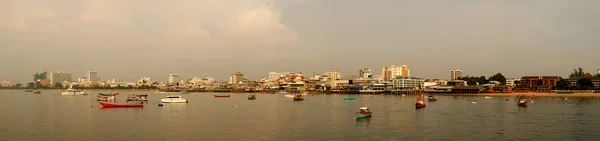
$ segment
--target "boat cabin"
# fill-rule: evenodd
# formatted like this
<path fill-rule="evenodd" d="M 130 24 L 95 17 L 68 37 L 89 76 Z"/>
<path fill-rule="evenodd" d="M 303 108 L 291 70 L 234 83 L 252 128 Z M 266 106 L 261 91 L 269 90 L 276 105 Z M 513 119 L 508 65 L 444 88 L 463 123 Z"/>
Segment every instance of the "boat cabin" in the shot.
<path fill-rule="evenodd" d="M 181 99 L 181 96 L 167 96 L 164 98 L 173 99 Z"/>
<path fill-rule="evenodd" d="M 369 107 L 361 107 L 359 111 L 360 112 L 370 112 L 368 108 Z"/>

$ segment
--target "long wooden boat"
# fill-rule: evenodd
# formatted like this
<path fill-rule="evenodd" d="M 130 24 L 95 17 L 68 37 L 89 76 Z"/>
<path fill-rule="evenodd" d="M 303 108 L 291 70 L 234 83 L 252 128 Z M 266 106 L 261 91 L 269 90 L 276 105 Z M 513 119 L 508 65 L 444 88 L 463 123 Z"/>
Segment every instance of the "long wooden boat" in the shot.
<path fill-rule="evenodd" d="M 97 94 L 100 96 L 115 96 L 120 94 L 118 93 L 110 93 L 108 94 L 102 93 Z"/>
<path fill-rule="evenodd" d="M 212 95 L 216 98 L 228 98 L 231 96 L 229 95 Z"/>
<path fill-rule="evenodd" d="M 110 107 L 143 107 L 143 104 L 135 104 L 119 103 L 113 103 L 103 102 L 99 101 L 99 102 L 102 106 L 107 108 Z"/>

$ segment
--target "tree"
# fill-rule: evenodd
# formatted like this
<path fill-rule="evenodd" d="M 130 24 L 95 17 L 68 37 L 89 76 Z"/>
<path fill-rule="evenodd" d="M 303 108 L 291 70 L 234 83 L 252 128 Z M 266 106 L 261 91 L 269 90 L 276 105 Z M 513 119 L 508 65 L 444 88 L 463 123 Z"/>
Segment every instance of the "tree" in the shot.
<path fill-rule="evenodd" d="M 557 84 L 556 89 L 562 90 L 569 89 L 569 82 L 565 79 L 560 78 L 558 82 L 557 80 Z"/>
<path fill-rule="evenodd" d="M 61 83 L 57 83 L 53 86 L 56 88 L 63 88 L 63 87 Z"/>
<path fill-rule="evenodd" d="M 575 78 L 582 77 L 586 74 L 585 73 L 581 67 L 580 67 L 576 69 L 574 69 L 574 73 L 573 71 L 569 76 L 569 78 Z"/>
<path fill-rule="evenodd" d="M 497 81 L 501 83 L 501 85 L 506 85 L 506 78 L 500 73 L 498 73 L 494 75 L 490 77 L 489 76 L 489 81 Z"/>

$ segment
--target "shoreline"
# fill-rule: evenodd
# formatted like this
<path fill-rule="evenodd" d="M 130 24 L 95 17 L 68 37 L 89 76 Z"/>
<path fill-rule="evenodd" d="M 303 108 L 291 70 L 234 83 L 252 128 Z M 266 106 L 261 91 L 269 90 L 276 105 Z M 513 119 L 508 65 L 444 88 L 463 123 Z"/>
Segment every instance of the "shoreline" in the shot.
<path fill-rule="evenodd" d="M 600 93 L 576 93 L 566 94 L 546 93 L 483 93 L 481 94 L 428 94 L 430 95 L 449 96 L 485 96 L 504 97 L 514 97 L 523 95 L 527 96 L 544 97 L 600 97 Z"/>

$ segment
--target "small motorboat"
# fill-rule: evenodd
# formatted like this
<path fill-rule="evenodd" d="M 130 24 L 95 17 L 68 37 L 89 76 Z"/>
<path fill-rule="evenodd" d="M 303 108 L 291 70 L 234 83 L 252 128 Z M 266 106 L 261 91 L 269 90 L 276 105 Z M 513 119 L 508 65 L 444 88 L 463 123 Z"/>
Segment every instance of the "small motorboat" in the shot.
<path fill-rule="evenodd" d="M 296 96 L 292 94 L 287 94 L 283 96 L 286 98 L 294 98 Z"/>
<path fill-rule="evenodd" d="M 373 96 L 371 95 L 364 95 L 365 98 L 371 98 Z"/>
<path fill-rule="evenodd" d="M 228 98 L 231 96 L 229 95 L 212 95 L 216 98 Z"/>
<path fill-rule="evenodd" d="M 487 99 L 491 98 L 492 97 L 486 96 L 484 97 Z"/>
<path fill-rule="evenodd" d="M 370 117 L 372 116 L 372 112 L 367 108 L 369 107 L 361 107 L 359 110 L 359 112 L 356 112 L 357 118 L 361 118 Z"/>
<path fill-rule="evenodd" d="M 429 102 L 434 102 L 438 100 L 437 97 L 429 96 L 428 99 Z"/>
<path fill-rule="evenodd" d="M 106 94 L 104 93 L 98 93 L 98 96 L 116 96 L 120 94 L 118 93 L 110 93 Z"/>
<path fill-rule="evenodd" d="M 296 94 L 294 98 L 293 96 L 293 100 L 296 101 L 303 101 L 304 99 L 302 95 L 298 94 L 297 96 Z"/>
<path fill-rule="evenodd" d="M 516 104 L 520 107 L 527 107 L 527 100 L 523 99 L 522 99 Z"/>
<path fill-rule="evenodd" d="M 66 91 L 61 93 L 61 95 L 70 96 L 86 95 L 88 94 L 84 91 L 79 90 L 71 88 L 73 87 L 71 85 L 71 87 L 66 90 Z"/>
<path fill-rule="evenodd" d="M 405 94 L 400 95 L 403 97 L 408 96 Z"/>
<path fill-rule="evenodd" d="M 35 92 L 32 90 L 25 90 L 25 92 Z"/>
<path fill-rule="evenodd" d="M 420 96 L 417 98 L 417 102 L 415 104 L 416 109 L 422 108 L 426 107 L 426 103 L 425 105 L 423 98 L 424 100 L 423 96 Z"/>
<path fill-rule="evenodd" d="M 255 100 L 256 98 L 256 96 L 254 95 L 252 95 L 248 97 L 248 100 Z"/>
<path fill-rule="evenodd" d="M 41 91 L 34 91 L 33 94 L 41 94 Z"/>
<path fill-rule="evenodd" d="M 355 100 L 356 98 L 351 96 L 349 97 L 345 97 L 344 100 Z"/>
<path fill-rule="evenodd" d="M 476 104 L 477 102 L 478 101 L 473 101 L 472 104 Z"/>
<path fill-rule="evenodd" d="M 136 104 L 120 103 L 113 103 L 103 102 L 99 101 L 99 102 L 102 106 L 106 108 L 111 107 L 143 107 L 143 104 Z"/>
<path fill-rule="evenodd" d="M 140 95 L 131 94 L 131 95 L 127 97 L 127 101 L 148 101 L 148 94 L 138 94 Z"/>
<path fill-rule="evenodd" d="M 181 96 L 176 95 L 172 95 L 170 96 L 166 96 L 163 98 L 161 100 L 162 103 L 188 103 L 188 101 L 187 100 L 182 98 Z"/>
<path fill-rule="evenodd" d="M 114 101 L 115 100 L 115 96 L 97 96 L 96 99 L 98 101 Z"/>

